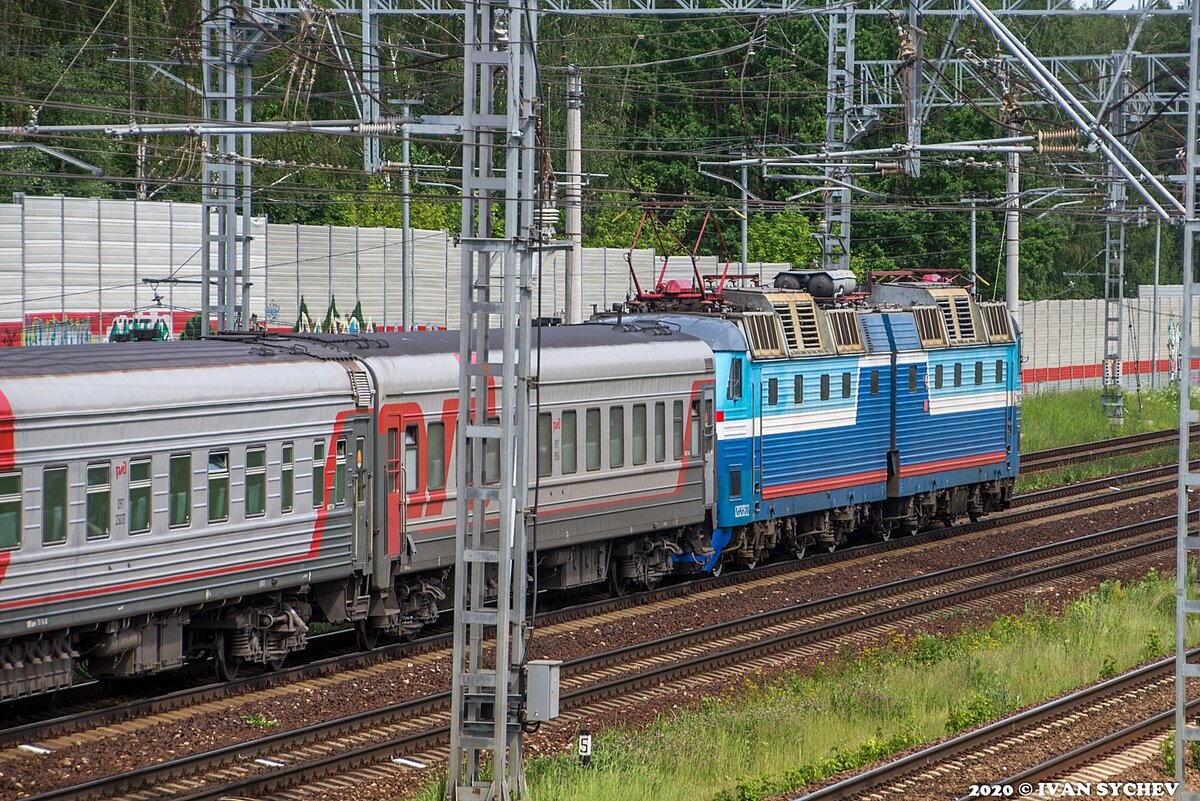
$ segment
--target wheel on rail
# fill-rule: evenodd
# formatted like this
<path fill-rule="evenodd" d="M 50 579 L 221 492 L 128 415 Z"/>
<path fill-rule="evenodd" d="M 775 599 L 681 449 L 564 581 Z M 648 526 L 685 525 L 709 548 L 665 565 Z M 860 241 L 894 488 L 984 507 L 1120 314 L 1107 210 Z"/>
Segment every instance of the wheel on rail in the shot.
<path fill-rule="evenodd" d="M 228 643 L 226 635 L 222 634 L 218 636 L 213 654 L 214 666 L 217 679 L 224 682 L 231 681 L 237 678 L 240 670 L 241 663 L 238 658 L 229 653 Z"/>
<path fill-rule="evenodd" d="M 267 662 L 267 666 L 271 671 L 276 672 L 282 670 L 286 661 L 286 655 L 277 658 L 268 660 Z"/>
<path fill-rule="evenodd" d="M 806 557 L 811 541 L 808 537 L 793 544 L 791 551 L 793 556 L 797 560 L 802 560 Z"/>
<path fill-rule="evenodd" d="M 614 566 L 610 567 L 608 579 L 608 588 L 610 595 L 615 597 L 627 595 L 629 588 L 629 580 L 619 575 Z"/>
<path fill-rule="evenodd" d="M 359 650 L 366 651 L 373 650 L 378 644 L 380 632 L 379 628 L 373 627 L 368 625 L 367 621 L 357 621 L 355 624 L 356 639 Z"/>

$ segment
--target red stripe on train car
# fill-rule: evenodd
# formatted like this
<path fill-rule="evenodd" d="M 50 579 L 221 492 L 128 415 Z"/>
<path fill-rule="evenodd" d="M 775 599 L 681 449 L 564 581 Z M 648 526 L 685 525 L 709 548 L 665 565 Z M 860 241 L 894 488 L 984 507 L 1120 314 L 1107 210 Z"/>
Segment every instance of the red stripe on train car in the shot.
<path fill-rule="evenodd" d="M 0 470 L 12 470 L 15 465 L 15 418 L 9 401 L 2 391 L 0 394 Z"/>
<path fill-rule="evenodd" d="M 905 465 L 901 466 L 900 477 L 905 477 L 949 470 L 977 467 L 1006 461 L 1006 452 L 999 451 L 978 455 Z"/>
<path fill-rule="evenodd" d="M 764 486 L 762 493 L 763 499 L 770 499 L 790 495 L 797 495 L 822 491 L 845 488 L 862 484 L 867 484 L 887 481 L 887 469 L 882 469 L 853 474 L 812 480 L 782 485 Z"/>
<path fill-rule="evenodd" d="M 11 560 L 11 552 L 7 551 L 0 551 L 0 582 L 3 582 L 6 573 Z"/>

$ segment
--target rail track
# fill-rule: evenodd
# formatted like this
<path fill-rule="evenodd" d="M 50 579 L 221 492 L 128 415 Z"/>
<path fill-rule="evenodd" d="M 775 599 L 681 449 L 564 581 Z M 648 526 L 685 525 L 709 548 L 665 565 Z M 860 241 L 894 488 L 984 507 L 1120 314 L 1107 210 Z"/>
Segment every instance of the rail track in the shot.
<path fill-rule="evenodd" d="M 903 549 L 918 548 L 955 539 L 981 536 L 996 529 L 1093 508 L 1099 503 L 1113 503 L 1147 497 L 1174 489 L 1174 467 L 1160 467 L 1022 495 L 1014 499 L 1014 510 L 982 521 L 922 532 L 909 537 L 863 544 L 830 553 L 812 554 L 801 562 L 789 561 L 759 567 L 752 574 L 738 573 L 693 580 L 619 598 L 606 598 L 539 615 L 537 626 L 542 627 L 610 614 L 624 609 L 663 602 L 689 595 L 739 586 L 751 578 L 758 580 L 785 576 L 797 570 L 826 569 L 845 562 L 873 558 Z M 259 691 L 400 659 L 408 659 L 449 647 L 450 637 L 445 633 L 428 636 L 416 642 L 389 644 L 366 653 L 331 646 L 332 654 L 278 671 L 249 675 L 221 684 L 191 680 L 169 686 L 167 692 L 110 703 L 96 687 L 83 687 L 55 694 L 52 701 L 54 716 L 39 714 L 47 702 L 39 699 L 13 702 L 1 708 L 9 722 L 0 732 L 0 747 L 45 740 L 69 732 L 115 724 L 131 718 L 169 712 L 242 693 Z"/>
<path fill-rule="evenodd" d="M 999 595 L 1021 592 L 1034 585 L 1067 576 L 1105 570 L 1114 565 L 1153 561 L 1174 545 L 1173 518 L 1166 517 L 789 608 L 765 612 L 721 624 L 566 662 L 562 703 L 567 720 L 583 720 L 607 708 L 650 693 L 674 698 L 679 693 L 695 693 L 714 682 L 726 687 L 748 673 L 796 659 L 799 653 L 821 654 L 878 640 L 898 621 L 920 621 L 945 608 L 973 608 L 993 603 Z M 357 770 L 379 771 L 397 754 L 436 759 L 447 735 L 449 693 L 437 693 L 415 700 L 151 766 L 33 797 L 36 801 L 127 798 L 148 801 L 159 798 L 213 799 L 251 795 L 260 798 L 297 784 L 321 797 L 320 777 Z"/>
<path fill-rule="evenodd" d="M 1178 429 L 1171 429 L 1124 436 L 1106 440 L 1021 454 L 1021 472 L 1034 472 L 1077 462 L 1081 462 L 1142 451 L 1178 443 Z M 1200 440 L 1200 426 L 1192 426 L 1190 436 L 1192 443 Z"/>
<path fill-rule="evenodd" d="M 920 798 L 922 788 L 937 788 L 941 798 L 970 799 L 969 785 L 1012 786 L 1010 797 L 1032 795 L 1025 790 L 1117 751 L 1145 741 L 1172 726 L 1175 712 L 1171 708 L 1074 748 L 1040 761 L 1019 772 L 998 771 L 997 765 L 1028 764 L 1027 747 L 1030 742 L 1062 742 L 1064 733 L 1082 719 L 1113 715 L 1109 709 L 1145 708 L 1163 696 L 1173 705 L 1174 656 L 1042 704 L 965 733 L 799 797 L 800 801 L 836 801 L 855 798 L 892 799 Z M 1200 708 L 1199 700 L 1189 705 L 1189 710 Z"/>

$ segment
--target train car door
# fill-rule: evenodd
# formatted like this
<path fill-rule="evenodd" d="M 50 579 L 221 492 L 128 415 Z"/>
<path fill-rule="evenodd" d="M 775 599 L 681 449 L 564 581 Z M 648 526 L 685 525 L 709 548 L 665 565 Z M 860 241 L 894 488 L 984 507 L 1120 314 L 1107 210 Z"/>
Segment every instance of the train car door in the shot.
<path fill-rule="evenodd" d="M 372 476 L 370 455 L 368 451 L 369 433 L 371 421 L 368 416 L 353 421 L 352 430 L 351 445 L 352 451 L 349 468 L 349 484 L 352 512 L 352 561 L 356 568 L 363 569 L 373 556 L 371 546 L 373 533 Z"/>
<path fill-rule="evenodd" d="M 706 507 L 712 507 L 715 497 L 715 466 L 714 445 L 715 434 L 714 411 L 714 390 L 712 386 L 706 386 L 701 392 L 701 397 L 691 402 L 691 441 L 690 454 L 703 458 L 704 468 L 704 502 Z"/>
<path fill-rule="evenodd" d="M 386 457 L 385 463 L 387 500 L 386 555 L 407 562 L 414 556 L 411 541 L 407 535 L 409 511 L 408 506 L 410 496 L 417 492 L 419 475 L 418 456 L 420 426 L 412 422 L 410 418 L 395 413 L 385 416 Z"/>

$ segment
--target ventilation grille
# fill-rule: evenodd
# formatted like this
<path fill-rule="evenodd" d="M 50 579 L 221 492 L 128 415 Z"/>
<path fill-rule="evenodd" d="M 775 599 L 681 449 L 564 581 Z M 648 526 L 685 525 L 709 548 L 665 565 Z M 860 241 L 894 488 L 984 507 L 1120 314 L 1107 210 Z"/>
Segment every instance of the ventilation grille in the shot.
<path fill-rule="evenodd" d="M 752 352 L 756 358 L 778 358 L 786 356 L 783 344 L 783 335 L 780 325 L 780 318 L 772 312 L 745 312 L 743 316 L 745 331 L 749 340 Z"/>
<path fill-rule="evenodd" d="M 826 312 L 838 353 L 860 353 L 864 351 L 864 347 L 857 313 L 852 310 L 830 310 Z"/>
<path fill-rule="evenodd" d="M 964 289 L 941 291 L 935 295 L 938 306 L 941 310 L 951 345 L 955 345 L 979 343 L 985 341 L 977 329 L 976 313 L 970 298 Z"/>
<path fill-rule="evenodd" d="M 918 333 L 922 346 L 926 348 L 935 347 L 946 347 L 949 343 L 946 326 L 941 309 L 937 307 L 913 307 L 913 312 Z"/>
<path fill-rule="evenodd" d="M 814 353 L 821 353 L 826 351 L 821 337 L 815 301 L 809 299 L 791 299 L 784 301 L 776 301 L 773 305 L 780 321 L 786 343 L 793 354 Z"/>
<path fill-rule="evenodd" d="M 373 405 L 373 394 L 368 377 L 364 372 L 352 372 L 349 373 L 352 389 L 354 393 L 356 406 L 359 408 L 366 408 Z"/>
<path fill-rule="evenodd" d="M 1009 315 L 1004 303 L 987 303 L 980 306 L 988 336 L 990 342 L 994 343 L 1014 341 Z"/>

